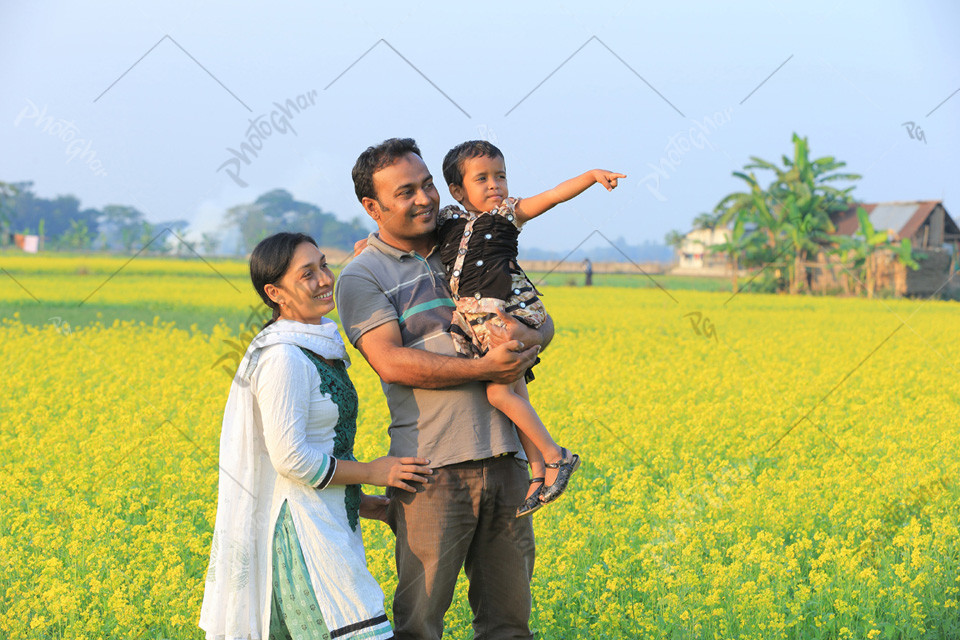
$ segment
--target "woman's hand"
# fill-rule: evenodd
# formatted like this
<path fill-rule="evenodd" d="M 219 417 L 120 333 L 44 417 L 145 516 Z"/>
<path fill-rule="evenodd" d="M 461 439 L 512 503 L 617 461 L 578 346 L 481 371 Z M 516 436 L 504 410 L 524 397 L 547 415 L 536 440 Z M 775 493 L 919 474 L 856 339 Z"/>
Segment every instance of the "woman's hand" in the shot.
<path fill-rule="evenodd" d="M 424 458 L 383 456 L 367 463 L 369 477 L 364 483 L 380 486 L 397 488 L 409 492 L 417 492 L 416 483 L 424 483 L 428 481 L 428 476 L 433 474 L 433 470 L 426 466 L 430 461 Z"/>
<path fill-rule="evenodd" d="M 382 495 L 372 495 L 362 494 L 359 510 L 360 517 L 373 520 L 378 520 L 387 523 L 387 509 L 390 503 L 390 499 Z"/>

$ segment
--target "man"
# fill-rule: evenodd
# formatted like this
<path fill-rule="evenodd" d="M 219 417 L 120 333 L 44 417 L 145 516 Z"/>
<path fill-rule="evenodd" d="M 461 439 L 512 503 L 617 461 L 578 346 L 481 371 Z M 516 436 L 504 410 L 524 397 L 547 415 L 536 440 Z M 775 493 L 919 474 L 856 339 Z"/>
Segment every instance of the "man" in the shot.
<path fill-rule="evenodd" d="M 435 474 L 419 493 L 391 492 L 387 520 L 397 536 L 396 557 L 399 582 L 394 600 L 394 622 L 397 639 L 438 640 L 443 634 L 443 616 L 450 604 L 459 570 L 463 565 L 470 581 L 468 596 L 474 615 L 474 630 L 477 640 L 532 638 L 528 624 L 531 606 L 530 588 L 535 552 L 531 519 L 514 517 L 526 493 L 528 477 L 515 427 L 488 403 L 485 390 L 486 381 L 508 383 L 520 377 L 533 363 L 539 350 L 553 337 L 552 321 L 535 331 L 510 318 L 504 340 L 479 359 L 458 358 L 448 329 L 454 307 L 436 247 L 436 221 L 440 197 L 414 140 L 392 138 L 361 153 L 352 172 L 357 197 L 379 229 L 368 238 L 367 248 L 342 271 L 335 295 L 345 334 L 380 376 L 391 413 L 390 454 L 428 457 Z"/>

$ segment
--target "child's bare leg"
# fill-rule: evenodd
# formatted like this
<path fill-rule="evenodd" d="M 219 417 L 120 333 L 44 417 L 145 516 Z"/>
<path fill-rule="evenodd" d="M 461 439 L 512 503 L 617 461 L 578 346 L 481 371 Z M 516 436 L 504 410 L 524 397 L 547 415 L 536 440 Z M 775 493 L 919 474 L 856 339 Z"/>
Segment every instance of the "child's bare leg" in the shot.
<path fill-rule="evenodd" d="M 545 478 L 546 467 L 543 456 L 539 450 L 522 430 L 518 430 L 518 436 L 529 464 L 530 468 L 531 478 Z M 542 481 L 538 483 L 531 483 L 525 497 L 529 497 L 538 489 L 545 485 Z"/>
<path fill-rule="evenodd" d="M 547 475 L 546 487 L 550 485 L 556 477 L 557 470 L 533 467 L 535 458 L 541 466 L 544 461 L 552 463 L 558 461 L 562 456 L 561 448 L 552 438 L 530 402 L 524 379 L 521 379 L 509 385 L 488 383 L 487 388 L 487 396 L 490 404 L 501 411 L 516 424 L 522 445 L 534 472 L 534 477 L 545 477 L 537 472 L 544 471 Z M 531 449 L 535 449 L 540 454 L 534 458 L 531 454 Z"/>
<path fill-rule="evenodd" d="M 520 377 L 514 384 L 515 392 L 529 403 L 529 394 L 525 379 Z M 555 469 L 547 469 L 544 465 L 543 470 L 543 475 L 538 474 L 532 477 L 546 477 L 545 487 L 550 485 L 555 481 L 558 471 Z M 555 463 L 562 457 L 562 451 L 558 444 L 556 447 L 555 451 L 556 457 L 552 455 L 542 454 L 545 462 Z"/>

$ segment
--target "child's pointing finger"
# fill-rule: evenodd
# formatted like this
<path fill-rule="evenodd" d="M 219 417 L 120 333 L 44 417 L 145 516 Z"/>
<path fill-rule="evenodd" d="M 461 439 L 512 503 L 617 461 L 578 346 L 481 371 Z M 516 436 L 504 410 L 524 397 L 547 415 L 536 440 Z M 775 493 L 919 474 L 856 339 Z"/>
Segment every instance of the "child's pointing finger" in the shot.
<path fill-rule="evenodd" d="M 610 190 L 618 186 L 618 179 L 622 178 L 626 178 L 626 174 L 614 173 L 607 176 L 610 186 Z"/>

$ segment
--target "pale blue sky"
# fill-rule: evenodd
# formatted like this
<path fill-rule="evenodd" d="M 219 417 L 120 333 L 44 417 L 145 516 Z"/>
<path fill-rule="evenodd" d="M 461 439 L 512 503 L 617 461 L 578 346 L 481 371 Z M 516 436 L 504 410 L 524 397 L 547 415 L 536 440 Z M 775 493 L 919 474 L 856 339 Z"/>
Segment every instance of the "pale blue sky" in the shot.
<path fill-rule="evenodd" d="M 279 186 L 346 219 L 363 214 L 353 194 L 349 171 L 360 150 L 389 136 L 415 136 L 437 178 L 443 153 L 457 142 L 476 137 L 491 138 L 505 151 L 512 195 L 534 194 L 585 170 L 601 166 L 630 176 L 612 195 L 597 187 L 530 226 L 522 239 L 524 246 L 569 250 L 594 230 L 632 242 L 660 241 L 668 230 L 682 227 L 740 185 L 730 174 L 756 155 L 772 160 L 791 152 L 791 132 L 808 135 L 813 155 L 835 155 L 864 177 L 855 192 L 863 201 L 941 199 L 957 214 L 960 124 L 960 9 L 956 3 L 832 2 L 662 3 L 389 3 L 84 3 L 4 2 L 0 11 L 6 34 L 0 42 L 4 87 L 0 101 L 0 181 L 33 180 L 40 196 L 73 193 L 87 205 L 134 204 L 155 221 L 182 217 L 205 231 L 216 225 L 223 210 Z M 244 189 L 218 168 L 243 141 L 251 118 L 274 111 L 273 103 L 316 91 L 314 103 L 290 120 L 297 133 L 271 134 L 258 157 L 241 169 Z M 69 144 L 52 127 L 60 118 L 73 124 L 73 137 L 89 141 L 100 168 L 79 156 L 68 162 Z M 688 132 L 716 114 L 726 114 L 701 137 Z M 922 128 L 926 142 L 911 137 L 902 123 L 911 120 Z M 658 189 L 650 175 L 661 158 L 680 162 L 663 166 Z M 159 41 L 159 45 L 122 78 L 117 79 Z M 682 152 L 669 157 L 671 138 Z M 41 110 L 52 119 L 37 127 Z"/>

